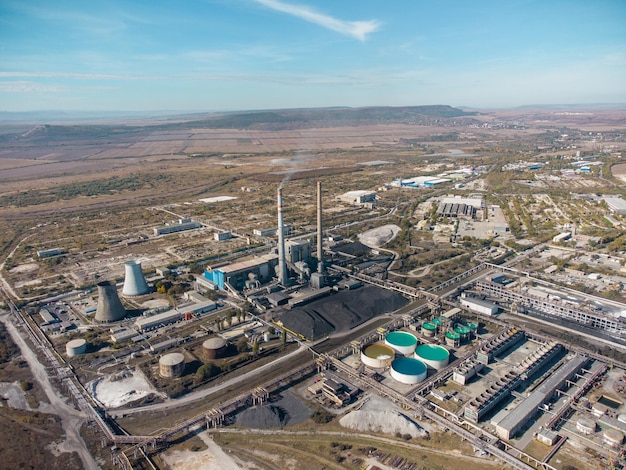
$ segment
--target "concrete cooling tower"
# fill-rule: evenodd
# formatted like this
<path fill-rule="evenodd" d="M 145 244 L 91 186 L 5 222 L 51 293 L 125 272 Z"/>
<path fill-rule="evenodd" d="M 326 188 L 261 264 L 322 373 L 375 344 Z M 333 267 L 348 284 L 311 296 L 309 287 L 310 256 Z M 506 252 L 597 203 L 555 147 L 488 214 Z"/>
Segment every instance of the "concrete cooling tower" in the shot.
<path fill-rule="evenodd" d="M 124 318 L 126 314 L 126 312 L 118 296 L 115 283 L 110 281 L 104 281 L 97 284 L 98 292 L 98 299 L 95 317 L 95 321 L 105 323 L 118 321 Z"/>
<path fill-rule="evenodd" d="M 125 263 L 125 278 L 122 291 L 122 295 L 128 297 L 143 295 L 149 293 L 150 291 L 141 269 L 141 263 L 134 261 L 129 261 Z"/>

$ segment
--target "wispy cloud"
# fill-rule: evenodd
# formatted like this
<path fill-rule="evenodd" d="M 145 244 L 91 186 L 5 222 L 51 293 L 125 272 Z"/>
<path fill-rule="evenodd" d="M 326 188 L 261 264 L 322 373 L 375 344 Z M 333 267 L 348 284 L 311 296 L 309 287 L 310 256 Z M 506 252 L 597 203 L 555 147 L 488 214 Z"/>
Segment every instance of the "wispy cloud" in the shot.
<path fill-rule="evenodd" d="M 291 15 L 340 33 L 349 36 L 353 37 L 361 41 L 365 40 L 367 35 L 380 29 L 380 24 L 377 20 L 361 21 L 347 21 L 338 19 L 315 11 L 309 7 L 300 5 L 291 5 L 275 0 L 253 0 L 258 3 L 276 11 Z"/>

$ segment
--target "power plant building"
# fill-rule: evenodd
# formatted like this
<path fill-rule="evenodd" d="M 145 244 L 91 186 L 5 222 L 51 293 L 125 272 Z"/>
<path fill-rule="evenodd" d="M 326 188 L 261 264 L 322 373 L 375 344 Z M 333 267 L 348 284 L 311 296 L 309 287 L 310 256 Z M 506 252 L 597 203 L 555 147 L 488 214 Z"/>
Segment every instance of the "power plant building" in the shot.
<path fill-rule="evenodd" d="M 219 288 L 225 290 L 227 284 L 236 290 L 243 290 L 246 282 L 249 278 L 249 274 L 254 274 L 261 283 L 269 282 L 274 277 L 275 269 L 278 264 L 278 256 L 274 254 L 267 254 L 260 257 L 205 271 L 204 277 Z"/>
<path fill-rule="evenodd" d="M 312 254 L 312 250 L 311 243 L 306 240 L 287 240 L 285 243 L 285 253 L 287 261 L 291 263 L 296 263 L 301 261 L 308 262 L 311 258 Z"/>

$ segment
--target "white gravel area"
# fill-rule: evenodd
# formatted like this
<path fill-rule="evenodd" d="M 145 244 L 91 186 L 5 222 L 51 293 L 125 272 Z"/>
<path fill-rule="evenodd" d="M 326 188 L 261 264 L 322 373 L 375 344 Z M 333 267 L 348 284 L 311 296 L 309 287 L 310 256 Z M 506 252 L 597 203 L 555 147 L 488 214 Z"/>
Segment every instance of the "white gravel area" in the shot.
<path fill-rule="evenodd" d="M 140 372 L 127 370 L 117 374 L 113 374 L 105 377 L 97 379 L 87 384 L 87 388 L 91 391 L 93 397 L 101 403 L 107 408 L 116 408 L 140 399 L 152 393 L 160 395 L 150 384 Z M 160 394 L 165 398 L 167 396 Z"/>
<path fill-rule="evenodd" d="M 403 435 L 408 434 L 413 438 L 426 436 L 429 433 L 417 423 L 407 416 L 402 413 L 394 404 L 389 401 L 374 395 L 370 395 L 359 409 L 352 411 L 344 416 L 338 421 L 341 425 L 350 429 L 362 432 L 379 432 L 390 435 L 395 435 L 399 433 Z"/>
<path fill-rule="evenodd" d="M 21 388 L 20 384 L 17 380 L 16 382 L 0 382 L 0 395 L 6 402 L 9 407 L 16 409 L 30 410 L 30 407 L 26 401 L 25 394 Z"/>
<path fill-rule="evenodd" d="M 388 224 L 386 225 L 369 230 L 358 235 L 358 238 L 361 243 L 370 247 L 380 247 L 394 238 L 401 230 L 399 226 L 392 224 Z"/>

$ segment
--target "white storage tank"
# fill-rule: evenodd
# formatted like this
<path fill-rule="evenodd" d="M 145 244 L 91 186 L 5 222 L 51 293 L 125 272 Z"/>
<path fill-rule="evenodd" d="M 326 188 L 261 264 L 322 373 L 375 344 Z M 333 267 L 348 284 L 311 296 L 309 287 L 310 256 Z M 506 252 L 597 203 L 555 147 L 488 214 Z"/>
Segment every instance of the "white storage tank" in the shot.
<path fill-rule="evenodd" d="M 592 419 L 584 417 L 580 417 L 577 421 L 576 426 L 577 431 L 581 432 L 582 434 L 589 435 L 594 433 L 596 429 L 596 422 Z"/>
<path fill-rule="evenodd" d="M 415 358 L 423 362 L 430 367 L 439 370 L 447 366 L 449 362 L 449 352 L 445 347 L 431 344 L 422 344 L 415 349 Z"/>
<path fill-rule="evenodd" d="M 606 429 L 603 433 L 603 439 L 604 443 L 614 448 L 621 446 L 624 438 L 623 434 L 619 431 L 614 429 Z"/>
<path fill-rule="evenodd" d="M 410 333 L 403 331 L 394 331 L 387 334 L 385 338 L 385 344 L 392 347 L 395 351 L 406 356 L 412 355 L 414 352 L 418 342 L 417 337 Z"/>
<path fill-rule="evenodd" d="M 87 343 L 85 339 L 74 339 L 66 342 L 66 353 L 68 357 L 71 357 L 85 353 L 87 348 Z"/>
<path fill-rule="evenodd" d="M 382 343 L 373 343 L 363 348 L 361 352 L 361 360 L 365 366 L 376 368 L 385 368 L 390 366 L 395 354 L 394 349 L 387 345 Z"/>
<path fill-rule="evenodd" d="M 406 357 L 399 357 L 392 361 L 390 374 L 393 379 L 404 384 L 415 384 L 424 380 L 427 376 L 427 366 L 421 361 L 414 358 Z"/>
<path fill-rule="evenodd" d="M 165 378 L 171 378 L 180 376 L 183 372 L 185 367 L 185 361 L 183 353 L 171 353 L 165 355 L 160 358 L 159 363 L 159 371 L 161 376 Z"/>

